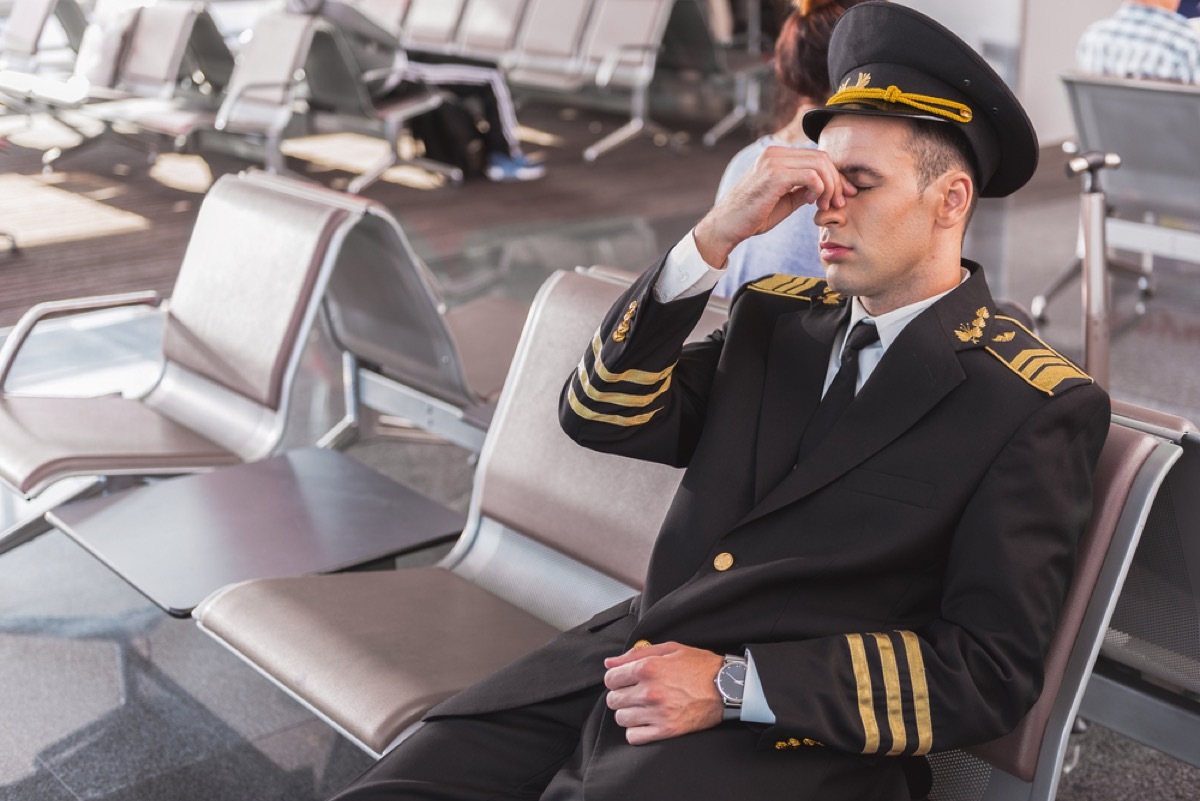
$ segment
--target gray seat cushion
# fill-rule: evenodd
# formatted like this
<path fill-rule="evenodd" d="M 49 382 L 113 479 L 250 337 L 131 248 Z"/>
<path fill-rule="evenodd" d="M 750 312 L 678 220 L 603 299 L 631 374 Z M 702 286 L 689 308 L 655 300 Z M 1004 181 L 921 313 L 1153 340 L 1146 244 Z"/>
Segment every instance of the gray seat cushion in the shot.
<path fill-rule="evenodd" d="M 241 462 L 238 456 L 152 410 L 139 401 L 118 396 L 91 398 L 8 397 L 0 397 L 0 477 L 22 492 L 31 495 L 46 482 L 73 475 L 136 473 L 140 474 L 185 472 Z"/>
<path fill-rule="evenodd" d="M 205 600 L 193 613 L 200 625 L 376 753 L 382 753 L 406 727 L 419 720 L 428 708 L 550 640 L 558 632 L 553 627 L 440 567 L 261 580 L 235 585 Z"/>

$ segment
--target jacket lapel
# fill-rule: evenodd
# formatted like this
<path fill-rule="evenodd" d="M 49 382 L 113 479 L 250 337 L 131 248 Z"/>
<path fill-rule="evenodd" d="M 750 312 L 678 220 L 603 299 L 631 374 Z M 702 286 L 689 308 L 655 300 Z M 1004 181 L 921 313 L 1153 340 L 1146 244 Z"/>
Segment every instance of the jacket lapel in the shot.
<path fill-rule="evenodd" d="M 982 336 L 973 336 L 982 310 L 994 315 L 994 304 L 979 268 L 968 263 L 974 273 L 966 282 L 914 319 L 893 343 L 844 415 L 805 460 L 770 489 L 738 524 L 737 528 L 794 502 L 831 483 L 885 447 L 919 421 L 965 378 L 956 351 L 982 346 Z M 801 430 L 815 407 L 815 402 L 798 416 Z M 824 352 L 827 361 L 833 336 Z M 824 378 L 826 360 L 818 372 Z M 798 441 L 790 445 L 794 457 Z M 764 435 L 760 428 L 760 446 Z"/>
<path fill-rule="evenodd" d="M 755 503 L 760 502 L 793 468 L 804 427 L 818 404 L 835 336 L 848 315 L 848 305 L 836 310 L 806 310 L 780 316 L 775 327 L 768 356 L 762 403 L 758 423 L 755 474 Z"/>

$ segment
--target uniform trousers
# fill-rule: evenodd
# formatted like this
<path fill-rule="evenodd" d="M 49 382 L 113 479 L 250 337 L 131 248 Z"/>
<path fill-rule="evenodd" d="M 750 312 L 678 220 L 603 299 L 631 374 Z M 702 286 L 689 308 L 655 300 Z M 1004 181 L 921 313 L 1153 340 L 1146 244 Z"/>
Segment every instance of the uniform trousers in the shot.
<path fill-rule="evenodd" d="M 447 717 L 429 721 L 330 801 L 584 801 L 584 779 L 587 775 L 587 798 L 645 801 L 675 798 L 800 799 L 804 801 L 909 801 L 911 797 L 900 761 L 885 757 L 865 757 L 822 749 L 784 752 L 756 748 L 759 734 L 741 722 L 724 723 L 714 729 L 642 746 L 629 746 L 606 705 L 604 687 L 597 687 L 521 708 L 469 717 Z"/>

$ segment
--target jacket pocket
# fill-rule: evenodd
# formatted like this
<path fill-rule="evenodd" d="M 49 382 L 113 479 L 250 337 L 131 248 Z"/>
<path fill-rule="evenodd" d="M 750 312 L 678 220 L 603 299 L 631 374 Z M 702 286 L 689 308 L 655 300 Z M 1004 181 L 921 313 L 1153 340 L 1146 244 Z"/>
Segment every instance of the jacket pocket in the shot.
<path fill-rule="evenodd" d="M 905 477 L 862 468 L 858 468 L 847 474 L 841 485 L 844 489 L 919 507 L 927 507 L 932 500 L 937 486 L 926 482 Z"/>

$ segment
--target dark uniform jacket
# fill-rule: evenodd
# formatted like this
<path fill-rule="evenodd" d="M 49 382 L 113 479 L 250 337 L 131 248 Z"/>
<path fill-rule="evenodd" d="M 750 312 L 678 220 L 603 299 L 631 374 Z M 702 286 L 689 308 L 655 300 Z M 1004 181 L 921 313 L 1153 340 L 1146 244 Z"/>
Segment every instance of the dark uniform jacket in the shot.
<path fill-rule="evenodd" d="M 979 266 L 965 262 L 972 276 L 911 321 L 888 350 L 845 414 L 800 465 L 795 458 L 804 427 L 820 399 L 835 338 L 849 317 L 849 302 L 816 279 L 773 276 L 746 287 L 735 297 L 727 326 L 684 348 L 708 296 L 658 303 L 652 294 L 662 263 L 639 279 L 610 310 L 562 394 L 560 416 L 566 433 L 589 448 L 688 468 L 653 550 L 643 594 L 602 614 L 435 710 L 434 717 L 508 708 L 596 686 L 603 680 L 602 657 L 623 652 L 637 640 L 674 641 L 720 653 L 751 651 L 776 723 L 768 726 L 735 722 L 652 746 L 629 747 L 608 713 L 589 772 L 588 799 L 623 795 L 669 769 L 673 752 L 766 774 L 793 789 L 822 786 L 802 776 L 895 765 L 896 759 L 990 740 L 1012 729 L 1039 695 L 1043 660 L 1071 574 L 1075 544 L 1090 515 L 1092 476 L 1109 424 L 1108 397 L 1086 375 L 997 308 Z"/>

